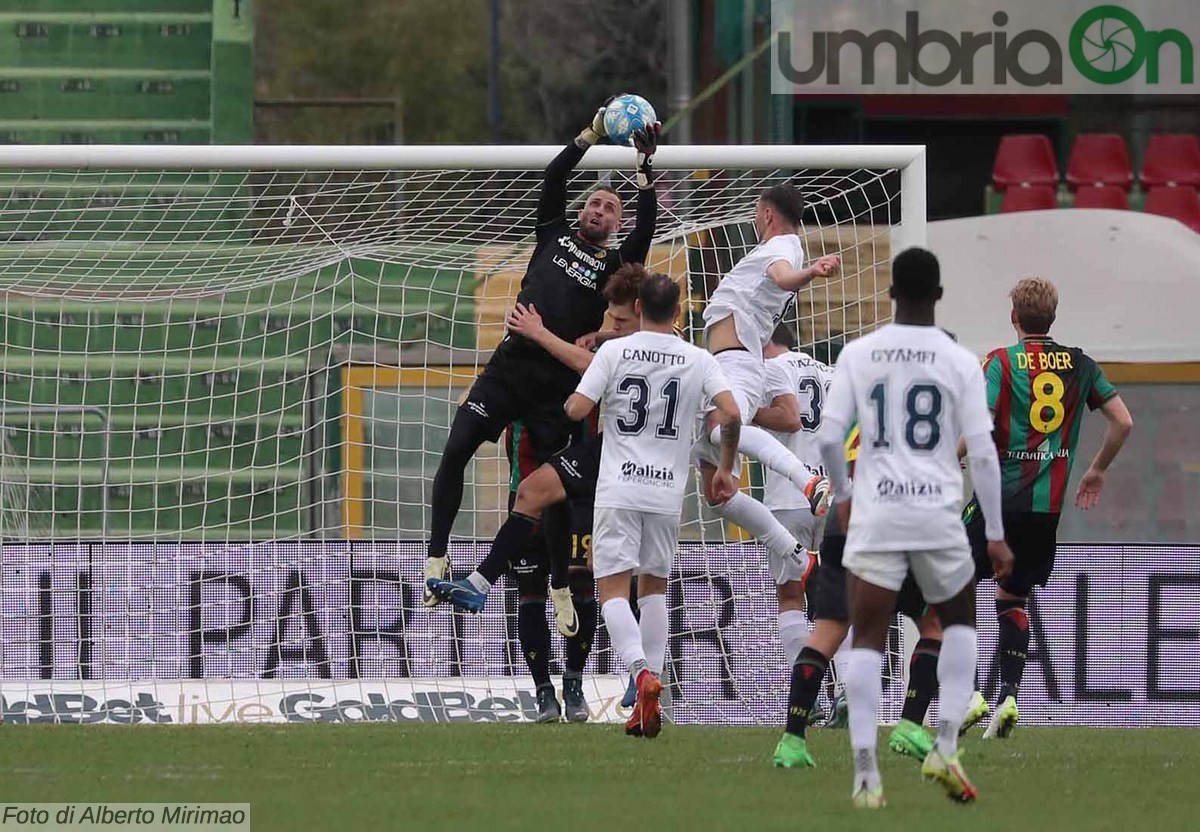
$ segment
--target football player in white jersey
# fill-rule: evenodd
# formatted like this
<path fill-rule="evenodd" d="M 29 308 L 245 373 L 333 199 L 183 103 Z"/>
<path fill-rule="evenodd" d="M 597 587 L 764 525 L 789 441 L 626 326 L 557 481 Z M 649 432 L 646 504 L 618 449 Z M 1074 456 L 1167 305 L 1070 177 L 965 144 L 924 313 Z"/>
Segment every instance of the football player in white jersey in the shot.
<path fill-rule="evenodd" d="M 712 355 L 678 338 L 672 330 L 679 311 L 679 286 L 666 275 L 654 274 L 640 281 L 638 306 L 642 331 L 602 344 L 565 407 L 568 418 L 582 420 L 603 400 L 601 421 L 604 440 L 595 495 L 592 552 L 603 617 L 613 645 L 636 680 L 637 698 L 625 732 L 653 739 L 661 730 L 660 698 L 668 632 L 665 590 L 677 544 L 680 516 L 688 477 L 693 423 L 711 405 L 721 428 L 721 458 L 712 478 L 713 497 L 727 500 L 737 488 L 732 474 L 742 418 L 723 372 Z M 635 618 L 628 603 L 632 575 L 637 574 L 639 619 Z"/>
<path fill-rule="evenodd" d="M 837 520 L 848 532 L 843 564 L 850 574 L 850 608 L 854 636 L 845 675 L 855 773 L 853 800 L 861 808 L 879 808 L 886 804 L 875 754 L 881 686 L 880 662 L 897 595 L 910 568 L 920 589 L 945 627 L 937 671 L 940 688 L 940 718 L 936 742 L 922 764 L 922 775 L 942 784 L 951 798 L 966 803 L 978 795 L 958 761 L 957 740 L 973 689 L 977 655 L 974 601 L 974 566 L 958 508 L 963 486 L 957 451 L 960 438 L 966 442 L 972 479 L 987 522 L 988 553 L 998 576 L 1010 572 L 1013 556 L 1005 542 L 1000 509 L 1000 476 L 983 376 L 978 360 L 935 326 L 934 304 L 942 297 L 939 263 L 933 253 L 916 248 L 901 253 L 893 261 L 891 295 L 895 302 L 894 322 L 847 345 L 841 352 L 818 438 L 826 470 L 833 480 Z M 856 420 L 861 428 L 861 441 L 851 489 L 843 461 L 845 435 Z"/>
<path fill-rule="evenodd" d="M 798 234 L 805 205 L 802 194 L 789 184 L 766 188 L 757 201 L 754 223 L 760 243 L 744 257 L 723 278 L 704 309 L 705 344 L 727 375 L 744 420 L 751 421 L 764 401 L 765 371 L 762 352 L 775 326 L 798 291 L 816 278 L 835 274 L 841 262 L 836 255 L 823 257 L 805 267 L 803 246 Z M 695 459 L 701 471 L 706 497 L 716 513 L 754 535 L 777 558 L 796 557 L 805 573 L 811 571 L 812 559 L 803 554 L 795 539 L 763 505 L 741 491 L 722 504 L 712 499 L 709 490 L 719 435 L 711 420 L 695 449 Z M 747 424 L 742 429 L 739 450 L 791 481 L 808 499 L 813 515 L 824 515 L 828 502 L 829 482 L 801 462 L 776 438 L 759 427 Z"/>
<path fill-rule="evenodd" d="M 765 404 L 756 412 L 755 424 L 770 431 L 806 466 L 821 474 L 820 448 L 815 443 L 826 393 L 833 376 L 833 369 L 805 353 L 795 351 L 796 337 L 792 326 L 779 323 L 764 349 L 765 365 Z M 796 557 L 781 557 L 773 551 L 770 555 L 770 569 L 776 583 L 779 607 L 779 632 L 788 668 L 793 665 L 808 637 L 809 629 L 805 613 L 805 576 Z M 821 539 L 822 520 L 812 513 L 808 497 L 787 478 L 768 468 L 765 474 L 764 504 L 807 553 L 816 552 Z"/>

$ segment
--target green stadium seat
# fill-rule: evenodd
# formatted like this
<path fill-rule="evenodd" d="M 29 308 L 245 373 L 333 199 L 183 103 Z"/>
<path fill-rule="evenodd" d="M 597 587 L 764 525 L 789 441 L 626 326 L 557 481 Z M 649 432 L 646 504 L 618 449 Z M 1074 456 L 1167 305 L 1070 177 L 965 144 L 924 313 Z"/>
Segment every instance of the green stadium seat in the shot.
<path fill-rule="evenodd" d="M 35 13 L 7 16 L 16 19 L 13 25 L 0 27 L 0 65 L 32 68 L 55 67 L 81 67 L 175 69 L 207 70 L 210 64 L 213 34 L 211 12 L 167 14 L 136 12 L 110 12 L 105 16 L 88 13 Z"/>
<path fill-rule="evenodd" d="M 209 116 L 210 77 L 208 71 L 178 72 L 126 70 L 72 69 L 14 70 L 0 67 L 0 88 L 3 92 L 5 121 L 18 120 L 106 120 L 119 113 L 122 119 L 134 120 L 206 122 Z"/>

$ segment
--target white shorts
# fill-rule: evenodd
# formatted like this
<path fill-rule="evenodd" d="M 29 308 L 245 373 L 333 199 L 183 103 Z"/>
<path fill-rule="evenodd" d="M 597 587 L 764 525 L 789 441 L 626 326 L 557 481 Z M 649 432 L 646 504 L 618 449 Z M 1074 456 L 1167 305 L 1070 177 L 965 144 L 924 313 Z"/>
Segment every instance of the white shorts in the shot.
<path fill-rule="evenodd" d="M 730 384 L 732 394 L 741 412 L 743 425 L 751 423 L 762 404 L 765 393 L 766 371 L 763 361 L 746 350 L 737 349 L 720 351 L 714 357 Z"/>
<path fill-rule="evenodd" d="M 763 403 L 765 392 L 765 365 L 746 350 L 725 350 L 714 356 L 730 384 L 732 394 L 739 408 L 743 424 L 750 424 Z M 692 464 L 708 463 L 715 467 L 720 463 L 720 450 L 705 434 L 706 423 L 701 423 L 700 435 L 692 449 Z M 733 474 L 735 478 L 740 477 L 740 455 L 734 466 Z"/>
<path fill-rule="evenodd" d="M 808 508 L 802 509 L 780 509 L 772 510 L 773 515 L 796 539 L 798 543 L 811 553 L 818 550 L 824 531 L 825 517 L 818 518 L 814 516 Z M 803 571 L 798 563 L 791 557 L 769 551 L 768 556 L 769 569 L 777 585 L 803 580 Z"/>
<path fill-rule="evenodd" d="M 975 568 L 969 545 L 940 549 L 880 552 L 876 551 L 846 551 L 843 557 L 843 565 L 847 570 L 868 583 L 894 591 L 899 591 L 910 568 L 918 586 L 927 602 L 933 604 L 943 603 L 956 596 L 974 580 Z"/>
<path fill-rule="evenodd" d="M 593 574 L 597 579 L 625 572 L 630 572 L 664 578 L 669 576 L 677 546 L 680 515 L 654 514 L 631 509 L 596 507 L 594 511 L 592 540 Z"/>

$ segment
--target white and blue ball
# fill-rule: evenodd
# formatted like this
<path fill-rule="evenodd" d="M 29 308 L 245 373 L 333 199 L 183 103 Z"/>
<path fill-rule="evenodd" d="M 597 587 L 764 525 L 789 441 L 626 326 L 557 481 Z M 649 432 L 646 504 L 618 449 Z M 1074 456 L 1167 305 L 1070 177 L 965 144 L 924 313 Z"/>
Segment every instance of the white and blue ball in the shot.
<path fill-rule="evenodd" d="M 604 113 L 604 125 L 607 136 L 612 143 L 619 145 L 631 145 L 633 132 L 655 123 L 657 119 L 653 106 L 644 98 L 635 94 L 622 94 L 613 99 L 607 106 Z"/>

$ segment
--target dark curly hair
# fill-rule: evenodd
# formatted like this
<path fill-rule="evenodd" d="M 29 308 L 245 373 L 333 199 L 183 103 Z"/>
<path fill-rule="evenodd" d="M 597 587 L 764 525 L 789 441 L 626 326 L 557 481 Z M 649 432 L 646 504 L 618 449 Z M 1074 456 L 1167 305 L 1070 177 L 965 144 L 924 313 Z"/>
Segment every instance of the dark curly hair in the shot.
<path fill-rule="evenodd" d="M 648 273 L 641 263 L 626 263 L 621 266 L 609 278 L 603 291 L 603 296 L 609 303 L 619 306 L 632 304 L 638 298 L 638 287 Z"/>

